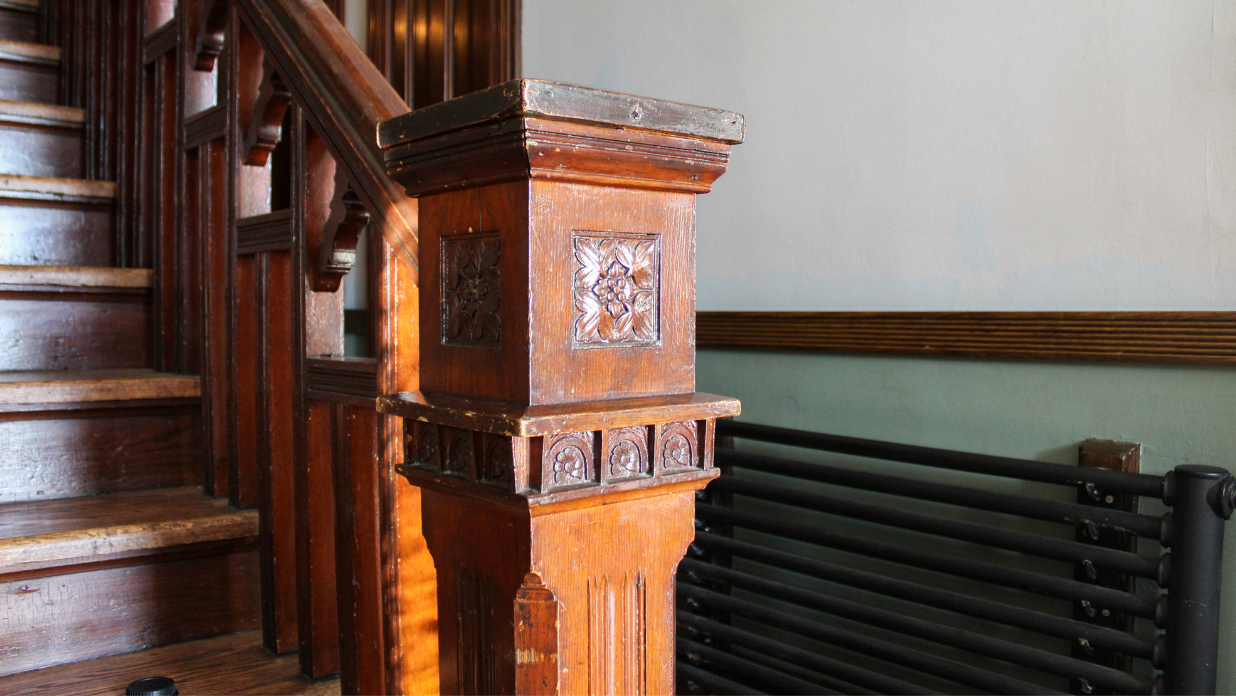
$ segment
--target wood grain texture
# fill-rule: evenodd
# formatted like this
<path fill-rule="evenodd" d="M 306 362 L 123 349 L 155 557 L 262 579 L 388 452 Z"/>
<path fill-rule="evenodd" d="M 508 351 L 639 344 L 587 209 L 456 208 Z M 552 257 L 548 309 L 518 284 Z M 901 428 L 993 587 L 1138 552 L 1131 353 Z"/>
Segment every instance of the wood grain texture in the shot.
<path fill-rule="evenodd" d="M 38 37 L 38 5 L 32 7 L 23 0 L 6 0 L 0 3 L 0 39 L 13 41 L 34 42 Z"/>
<path fill-rule="evenodd" d="M 58 76 L 61 53 L 59 47 L 48 45 L 0 39 L 0 98 L 5 100 L 50 103 L 57 103 L 59 85 Z"/>
<path fill-rule="evenodd" d="M 257 512 L 234 510 L 224 502 L 204 497 L 200 488 L 187 487 L 148 491 L 119 492 L 111 495 L 15 503 L 0 505 L 0 573 L 11 573 L 51 567 L 104 561 L 115 557 L 191 544 L 257 538 Z"/>
<path fill-rule="evenodd" d="M 4 286 L 45 286 L 51 288 L 145 289 L 153 286 L 153 273 L 150 269 L 130 268 L 109 268 L 73 266 L 8 265 L 0 267 L 0 292 L 8 288 Z"/>
<path fill-rule="evenodd" d="M 1236 312 L 701 312 L 697 314 L 696 339 L 699 348 L 758 349 L 992 358 L 1236 365 Z"/>
<path fill-rule="evenodd" d="M 153 322 L 148 292 L 143 290 L 78 288 L 62 286 L 15 286 L 0 284 L 0 335 L 5 336 L 6 350 L 0 354 L 0 370 L 46 370 L 124 368 L 140 368 L 151 365 L 153 354 L 150 336 Z M 0 283 L 6 279 L 0 271 Z"/>
<path fill-rule="evenodd" d="M 193 400 L 153 402 L 154 406 L 132 406 L 102 409 L 82 409 L 82 404 L 61 404 L 73 410 L 18 411 L 0 415 L 0 499 L 0 503 L 84 496 L 130 490 L 185 486 L 201 481 L 201 430 L 199 408 Z"/>
<path fill-rule="evenodd" d="M 432 420 L 453 427 L 472 429 L 510 436 L 527 437 L 604 428 L 622 428 L 662 421 L 680 421 L 695 418 L 715 418 L 739 415 L 740 404 L 736 399 L 701 393 L 625 398 L 587 402 L 543 405 L 520 407 L 510 403 L 487 401 L 423 392 L 405 392 L 379 398 L 379 407 L 385 412 L 411 419 Z"/>
<path fill-rule="evenodd" d="M 0 678 L 0 692 L 16 696 L 35 696 L 54 693 L 82 696 L 113 696 L 124 692 L 125 687 L 137 675 L 170 675 L 183 694 L 250 694 L 328 696 L 341 694 L 337 678 L 315 682 L 300 675 L 295 656 L 274 657 L 262 646 L 260 631 L 248 630 L 225 635 L 91 660 Z"/>
<path fill-rule="evenodd" d="M 8 619 L 0 626 L 0 640 L 6 647 L 0 673 L 9 674 L 252 628 L 258 624 L 257 553 L 251 544 L 225 553 L 114 567 L 34 578 L 0 581 L 0 614 Z"/>
<path fill-rule="evenodd" d="M 43 105 L 7 101 L 0 103 L 0 169 L 6 173 L 44 177 L 84 177 L 83 150 L 83 125 L 80 110 L 67 107 L 35 108 Z"/>
<path fill-rule="evenodd" d="M 200 396 L 200 379 L 195 376 L 158 373 L 148 369 L 111 369 L 103 370 L 0 372 L 0 404 L 51 403 L 180 398 L 194 398 Z"/>
<path fill-rule="evenodd" d="M 116 249 L 113 231 L 113 213 L 110 199 L 98 199 L 63 201 L 43 194 L 11 190 L 0 190 L 0 263 L 24 265 L 70 265 L 105 266 L 112 265 Z"/>

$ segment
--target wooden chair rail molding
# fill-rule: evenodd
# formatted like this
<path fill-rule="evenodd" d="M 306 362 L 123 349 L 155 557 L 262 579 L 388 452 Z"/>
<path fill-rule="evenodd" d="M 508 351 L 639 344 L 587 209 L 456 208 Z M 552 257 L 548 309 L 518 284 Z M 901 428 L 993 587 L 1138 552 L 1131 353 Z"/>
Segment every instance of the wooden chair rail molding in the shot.
<path fill-rule="evenodd" d="M 697 348 L 765 349 L 960 357 L 1233 365 L 1236 361 L 1236 312 L 864 312 L 703 311 L 697 313 Z"/>

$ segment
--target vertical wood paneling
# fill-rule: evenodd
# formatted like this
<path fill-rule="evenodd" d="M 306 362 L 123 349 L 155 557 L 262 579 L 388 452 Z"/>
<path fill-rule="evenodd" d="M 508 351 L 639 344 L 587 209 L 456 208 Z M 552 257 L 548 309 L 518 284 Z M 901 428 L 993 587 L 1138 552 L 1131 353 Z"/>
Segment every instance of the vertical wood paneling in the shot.
<path fill-rule="evenodd" d="M 293 323 L 296 335 L 295 373 L 297 377 L 295 453 L 298 576 L 300 664 L 305 674 L 315 679 L 339 672 L 338 603 L 336 589 L 334 482 L 330 405 L 306 398 L 305 357 L 343 354 L 342 293 L 314 293 L 311 278 L 315 251 L 321 240 L 335 186 L 335 163 L 324 144 L 299 112 L 292 122 L 294 197 L 294 267 L 298 270 Z"/>
<path fill-rule="evenodd" d="M 229 220 L 227 158 L 227 146 L 222 139 L 205 144 L 201 148 L 204 170 L 201 186 L 201 223 L 203 239 L 202 276 L 205 281 L 203 289 L 204 339 L 203 378 L 203 420 L 206 450 L 204 486 L 207 494 L 219 496 L 228 495 L 239 504 L 245 503 L 238 481 L 229 489 L 229 429 L 231 425 L 229 383 L 226 377 L 231 360 L 230 320 L 233 255 Z"/>
<path fill-rule="evenodd" d="M 258 467 L 262 529 L 264 590 L 264 626 L 267 646 L 278 654 L 295 650 L 299 640 L 297 629 L 297 608 L 294 477 L 293 472 L 293 353 L 291 315 L 292 267 L 288 251 L 259 254 L 259 377 L 259 396 Z"/>

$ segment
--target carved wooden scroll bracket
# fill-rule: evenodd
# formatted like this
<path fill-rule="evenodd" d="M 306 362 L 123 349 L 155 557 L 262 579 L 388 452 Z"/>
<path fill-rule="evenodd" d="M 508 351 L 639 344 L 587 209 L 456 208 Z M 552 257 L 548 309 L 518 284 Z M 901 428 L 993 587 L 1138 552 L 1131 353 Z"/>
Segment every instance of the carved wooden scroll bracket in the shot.
<path fill-rule="evenodd" d="M 331 206 L 331 214 L 325 225 L 325 233 L 316 254 L 313 289 L 318 292 L 334 292 L 339 289 L 342 279 L 352 268 L 356 259 L 356 250 L 360 235 L 370 221 L 370 215 L 364 204 L 343 175 L 341 166 L 337 169 L 335 196 Z"/>
<path fill-rule="evenodd" d="M 272 151 L 282 138 L 282 124 L 285 113 L 292 100 L 291 92 L 277 72 L 272 64 L 268 61 L 265 67 L 265 75 L 260 88 L 254 111 L 254 118 L 246 135 L 244 147 L 246 165 L 265 166 Z"/>
<path fill-rule="evenodd" d="M 229 12 L 229 0 L 213 0 L 206 9 L 203 15 L 201 27 L 195 44 L 193 69 L 197 71 L 212 72 L 225 43 Z"/>

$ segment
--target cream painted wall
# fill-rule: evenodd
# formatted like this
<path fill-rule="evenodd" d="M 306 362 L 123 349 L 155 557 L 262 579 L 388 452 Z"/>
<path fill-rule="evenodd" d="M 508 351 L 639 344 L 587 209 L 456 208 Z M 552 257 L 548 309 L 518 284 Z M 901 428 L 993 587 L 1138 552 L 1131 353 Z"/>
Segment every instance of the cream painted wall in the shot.
<path fill-rule="evenodd" d="M 974 0 L 524 0 L 524 75 L 735 110 L 747 116 L 748 140 L 734 150 L 730 171 L 699 204 L 699 308 L 704 309 L 914 310 L 1236 309 L 1236 3 L 1229 1 Z"/>

